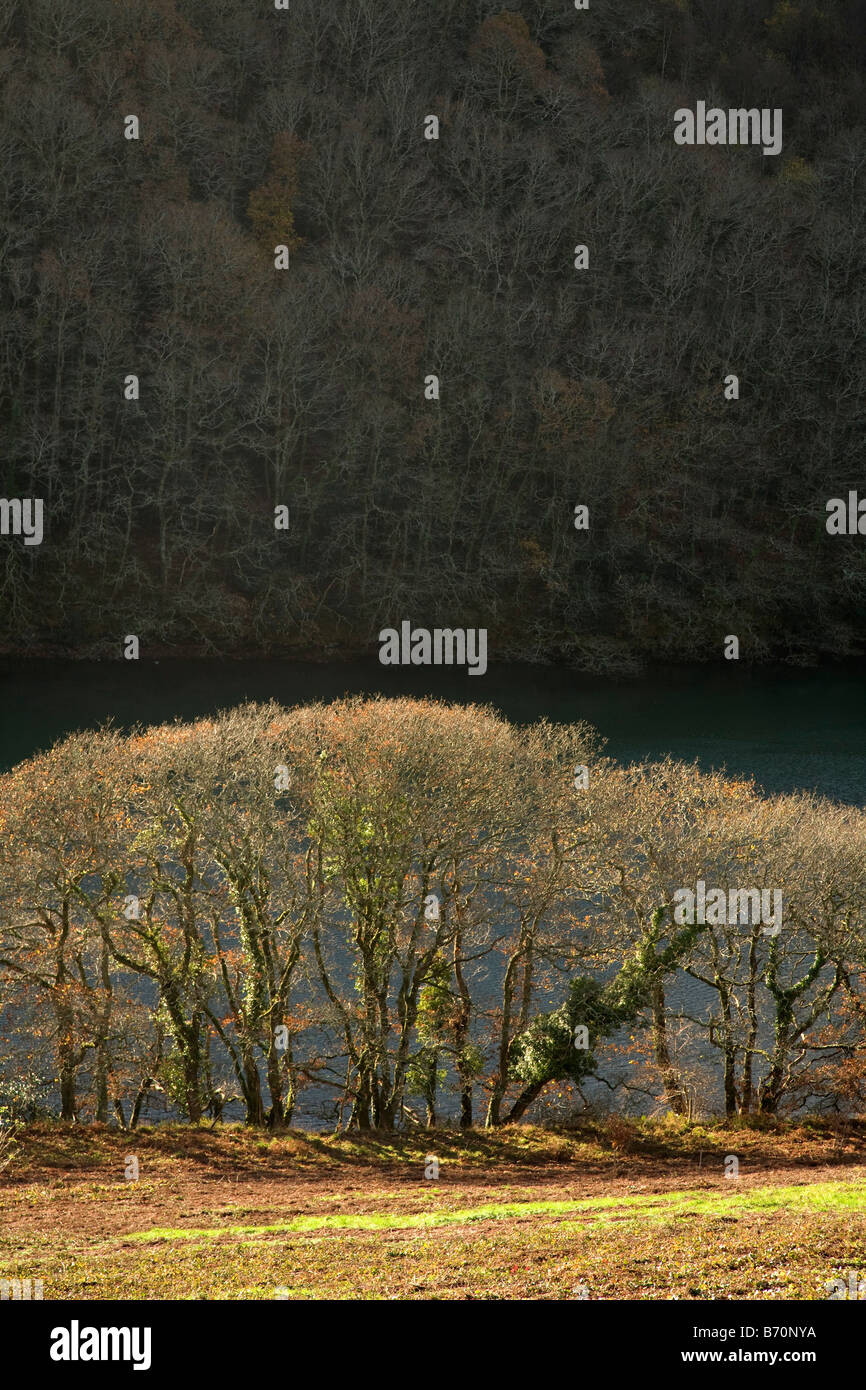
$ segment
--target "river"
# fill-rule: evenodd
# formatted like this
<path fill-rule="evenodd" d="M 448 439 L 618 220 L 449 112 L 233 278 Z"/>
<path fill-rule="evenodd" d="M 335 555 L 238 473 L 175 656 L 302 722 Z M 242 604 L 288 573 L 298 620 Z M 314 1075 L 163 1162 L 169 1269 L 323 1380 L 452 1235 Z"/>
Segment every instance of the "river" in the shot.
<path fill-rule="evenodd" d="M 166 661 L 157 662 L 33 662 L 0 664 L 0 766 L 7 768 L 73 730 L 94 727 L 111 717 L 120 727 L 204 716 L 246 700 L 274 699 L 288 705 L 361 693 L 421 695 L 492 705 L 514 721 L 527 722 L 545 716 L 555 721 L 587 720 L 608 740 L 607 752 L 626 761 L 670 755 L 740 775 L 751 774 L 771 793 L 805 788 L 844 802 L 866 805 L 866 663 L 819 669 L 749 668 L 723 662 L 711 667 L 661 669 L 631 681 L 594 678 L 560 668 L 491 665 L 483 678 L 443 668 L 384 668 L 377 661 L 307 665 L 285 661 Z"/>

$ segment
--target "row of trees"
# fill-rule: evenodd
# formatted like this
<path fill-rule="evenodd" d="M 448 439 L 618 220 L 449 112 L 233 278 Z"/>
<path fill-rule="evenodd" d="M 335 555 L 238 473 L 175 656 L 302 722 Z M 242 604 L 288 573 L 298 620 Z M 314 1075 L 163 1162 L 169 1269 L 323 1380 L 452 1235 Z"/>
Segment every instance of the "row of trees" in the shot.
<path fill-rule="evenodd" d="M 863 429 L 863 0 L 610 0 L 579 13 L 565 0 L 436 0 L 296 0 L 281 13 L 267 0 L 62 0 L 0 0 L 0 275 L 3 496 L 44 498 L 47 532 L 41 548 L 2 538 L 0 642 L 6 649 L 117 656 L 122 635 L 135 631 L 149 650 L 371 652 L 377 631 L 402 619 L 488 626 L 496 659 L 562 658 L 598 669 L 627 669 L 645 656 L 718 657 L 723 634 L 737 632 L 749 657 L 860 651 L 864 548 L 824 532 L 826 499 L 846 494 Z M 694 101 L 784 109 L 784 152 L 673 146 L 673 111 Z M 574 505 L 590 507 L 590 531 L 574 532 Z M 723 400 L 727 373 L 739 375 L 741 400 Z M 274 506 L 290 507 L 290 530 L 274 531 Z M 289 270 L 274 271 L 275 244 L 291 248 Z M 140 119 L 140 140 L 122 138 L 127 113 Z M 424 400 L 426 375 L 439 375 L 440 400 Z M 589 246 L 589 270 L 573 269 L 575 245 Z M 439 140 L 422 138 L 428 114 L 440 117 Z M 140 399 L 124 398 L 126 375 L 140 376 Z"/>
<path fill-rule="evenodd" d="M 248 1123 L 278 1127 L 309 1116 L 312 1097 L 330 1096 L 329 1111 L 343 1126 L 384 1128 L 459 1116 L 461 1125 L 515 1121 L 558 1086 L 604 1085 L 685 1114 L 699 1085 L 704 1103 L 734 1115 L 811 1102 L 857 1108 L 865 1098 L 866 814 L 801 796 L 763 799 L 752 785 L 672 762 L 623 768 L 607 759 L 587 726 L 513 726 L 488 709 L 378 698 L 304 707 L 249 706 L 191 725 L 75 735 L 4 775 L 0 792 L 0 1095 L 13 1102 L 25 1073 L 50 1085 L 61 1116 L 136 1124 L 155 1089 L 191 1121 L 221 1114 L 229 1098 L 241 1100 Z M 674 894 L 699 882 L 726 889 L 782 889 L 785 914 L 776 935 L 756 921 L 682 921 Z M 706 993 L 700 1010 L 676 1006 L 689 977 Z"/>

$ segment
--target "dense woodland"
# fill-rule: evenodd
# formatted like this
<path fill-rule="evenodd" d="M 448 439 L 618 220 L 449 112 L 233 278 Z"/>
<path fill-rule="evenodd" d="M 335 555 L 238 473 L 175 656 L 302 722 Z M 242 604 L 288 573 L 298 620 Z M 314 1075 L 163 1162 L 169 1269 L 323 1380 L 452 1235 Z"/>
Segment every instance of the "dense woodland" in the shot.
<path fill-rule="evenodd" d="M 259 0 L 0 0 L 0 307 L 0 422 L 4 497 L 43 497 L 47 531 L 40 547 L 0 539 L 0 645 L 5 651 L 119 656 L 125 633 L 142 638 L 142 653 L 293 653 L 316 657 L 374 651 L 378 629 L 401 622 L 488 627 L 491 659 L 561 660 L 600 670 L 629 671 L 648 658 L 717 659 L 726 633 L 738 634 L 743 658 L 805 660 L 861 652 L 866 570 L 862 538 L 826 534 L 825 502 L 863 483 L 864 177 L 864 0 L 604 0 L 579 13 L 564 0 L 292 0 L 287 12 Z M 776 159 L 755 148 L 681 148 L 673 143 L 673 111 L 694 101 L 784 110 L 784 148 Z M 728 372 L 740 376 L 740 400 L 722 397 Z M 574 270 L 576 244 L 589 246 L 590 269 Z M 590 507 L 589 530 L 574 529 L 575 505 Z M 140 140 L 124 139 L 126 115 L 140 118 Z M 289 247 L 289 269 L 274 269 L 274 245 Z M 140 376 L 140 399 L 124 399 L 127 375 Z M 427 115 L 440 117 L 439 140 L 423 138 Z M 427 375 L 440 377 L 440 399 L 424 399 Z M 289 530 L 275 530 L 274 507 L 289 507 Z"/>
<path fill-rule="evenodd" d="M 800 795 L 763 799 L 752 784 L 671 762 L 623 767 L 608 759 L 586 725 L 514 727 L 488 709 L 382 699 L 300 707 L 247 706 L 199 724 L 74 735 L 0 778 L 0 1117 L 31 1119 L 45 1112 L 135 1127 L 155 1099 L 194 1122 L 239 1113 L 253 1126 L 321 1123 L 387 1129 L 445 1121 L 496 1126 L 538 1113 L 536 1103 L 581 1110 L 597 1076 L 610 1104 L 680 1114 L 777 1115 L 804 1107 L 861 1113 L 866 1100 L 866 812 Z M 702 882 L 718 892 L 781 892 L 783 907 L 772 929 L 753 913 L 677 915 L 677 894 Z M 675 980 L 702 983 L 702 1007 L 676 1007 Z"/>

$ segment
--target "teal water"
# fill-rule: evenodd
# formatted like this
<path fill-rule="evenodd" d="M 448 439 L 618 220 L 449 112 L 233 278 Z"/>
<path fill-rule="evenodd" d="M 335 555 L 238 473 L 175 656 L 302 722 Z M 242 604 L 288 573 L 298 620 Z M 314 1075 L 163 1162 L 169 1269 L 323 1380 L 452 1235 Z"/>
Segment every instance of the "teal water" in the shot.
<path fill-rule="evenodd" d="M 491 705 L 513 720 L 526 723 L 544 716 L 556 721 L 588 720 L 608 739 L 608 752 L 623 761 L 667 755 L 740 774 L 753 774 L 768 792 L 810 789 L 841 801 L 866 805 L 866 664 L 806 671 L 789 668 L 746 669 L 725 661 L 714 667 L 665 669 L 629 681 L 587 677 L 561 668 L 492 665 L 482 678 L 443 668 L 390 668 L 373 661 L 316 665 L 283 661 L 231 662 L 184 661 L 93 663 L 32 662 L 0 665 L 0 765 L 7 768 L 73 730 L 97 726 L 110 718 L 120 727 L 204 716 L 246 700 L 274 699 L 288 705 L 352 694 L 421 695 Z"/>

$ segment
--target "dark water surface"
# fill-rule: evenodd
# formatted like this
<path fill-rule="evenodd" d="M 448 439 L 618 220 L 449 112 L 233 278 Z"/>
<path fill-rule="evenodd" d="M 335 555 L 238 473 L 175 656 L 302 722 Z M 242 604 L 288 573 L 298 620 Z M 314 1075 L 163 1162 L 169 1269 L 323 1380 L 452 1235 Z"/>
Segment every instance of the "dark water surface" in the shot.
<path fill-rule="evenodd" d="M 622 761 L 666 755 L 755 776 L 768 791 L 812 789 L 838 800 L 866 805 L 866 663 L 815 670 L 740 667 L 724 661 L 712 667 L 662 669 L 630 681 L 588 677 L 562 668 L 494 665 L 480 678 L 442 668 L 387 668 L 371 661 L 316 664 L 281 661 L 43 662 L 3 663 L 0 669 L 0 765 L 7 768 L 73 730 L 98 726 L 110 717 L 120 726 L 202 716 L 247 700 L 275 699 L 286 705 L 359 693 L 423 695 L 492 705 L 514 721 L 529 722 L 544 716 L 556 721 L 587 720 L 608 739 L 608 752 Z"/>

